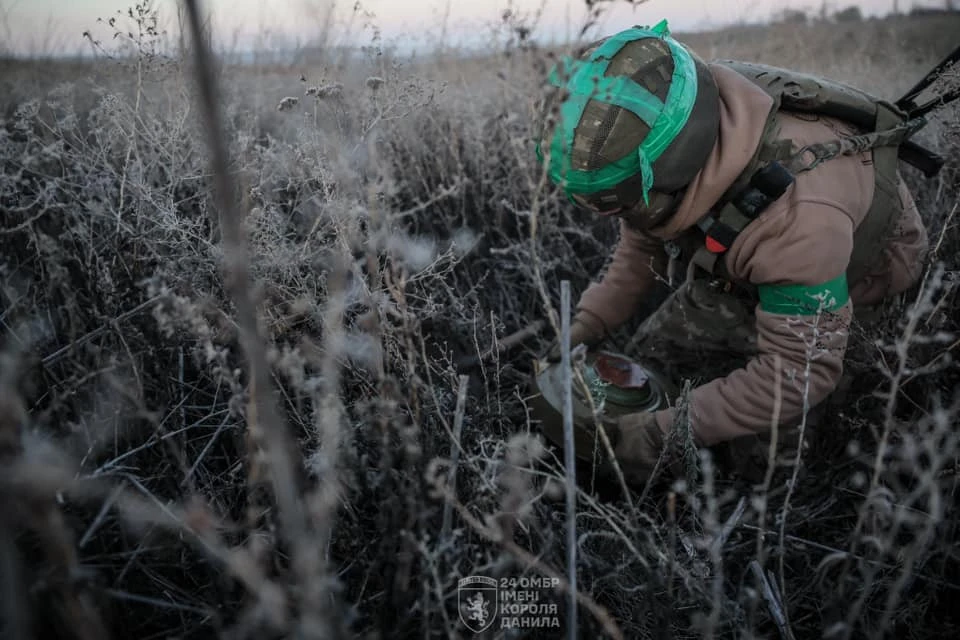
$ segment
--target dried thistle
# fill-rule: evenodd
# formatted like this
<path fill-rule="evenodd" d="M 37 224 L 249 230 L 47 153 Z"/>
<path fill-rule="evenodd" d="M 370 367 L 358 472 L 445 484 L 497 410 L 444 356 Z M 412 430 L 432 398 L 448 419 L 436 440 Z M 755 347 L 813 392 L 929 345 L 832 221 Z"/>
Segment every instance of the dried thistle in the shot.
<path fill-rule="evenodd" d="M 299 98 L 291 96 L 289 96 L 282 99 L 278 105 L 277 108 L 278 111 L 289 111 L 293 109 L 299 102 Z"/>
<path fill-rule="evenodd" d="M 340 83 L 328 83 L 317 88 L 316 97 L 319 100 L 330 98 L 338 98 L 342 95 L 343 85 Z"/>
<path fill-rule="evenodd" d="M 308 87 L 305 91 L 305 96 L 312 97 L 318 100 L 322 100 L 328 98 L 339 98 L 342 94 L 343 85 L 340 83 L 327 83 L 329 84 L 316 85 Z"/>

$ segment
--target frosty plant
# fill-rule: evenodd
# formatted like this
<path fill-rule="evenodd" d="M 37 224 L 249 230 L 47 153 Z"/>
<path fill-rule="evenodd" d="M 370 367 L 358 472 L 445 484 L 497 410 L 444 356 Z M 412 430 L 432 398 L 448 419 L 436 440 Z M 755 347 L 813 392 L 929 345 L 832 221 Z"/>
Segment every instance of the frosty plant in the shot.
<path fill-rule="evenodd" d="M 478 52 L 460 51 L 448 36 L 442 58 L 406 59 L 379 42 L 364 55 L 303 62 L 303 68 L 225 62 L 216 68 L 217 110 L 228 170 L 214 170 L 189 61 L 164 48 L 161 20 L 136 25 L 142 6 L 93 28 L 107 30 L 96 61 L 5 61 L 0 150 L 0 497 L 8 517 L 0 518 L 0 612 L 12 637 L 104 638 L 177 637 L 462 637 L 456 602 L 458 579 L 475 573 L 505 579 L 557 575 L 562 587 L 542 597 L 565 610 L 567 554 L 576 551 L 579 637 L 910 637 L 931 640 L 957 635 L 948 615 L 957 589 L 956 426 L 958 410 L 958 124 L 956 107 L 937 114 L 926 134 L 947 160 L 942 178 L 916 190 L 934 251 L 925 285 L 888 307 L 875 331 L 852 327 L 851 385 L 843 404 L 807 428 L 799 472 L 772 456 L 766 483 L 751 487 L 691 443 L 689 393 L 681 394 L 670 446 L 684 464 L 684 480 L 633 490 L 618 479 L 605 486 L 578 471 L 573 550 L 565 518 L 562 450 L 544 445 L 529 411 L 529 368 L 550 334 L 501 352 L 502 337 L 549 316 L 563 280 L 582 292 L 602 270 L 618 233 L 616 225 L 586 216 L 549 185 L 530 145 L 535 95 L 559 53 L 510 28 L 535 25 L 496 17 L 499 39 Z M 955 44 L 956 21 L 940 16 L 865 22 L 855 30 L 787 25 L 691 36 L 698 48 L 725 57 L 801 65 L 840 78 L 891 87 Z M 805 386 L 803 357 L 775 368 L 775 389 L 800 394 Z M 461 356 L 493 354 L 467 376 L 452 366 Z M 812 318 L 791 328 L 810 339 Z M 903 176 L 913 186 L 924 183 L 906 167 Z M 634 326 L 611 337 L 625 345 Z M 339 97 L 322 88 L 341 83 Z"/>

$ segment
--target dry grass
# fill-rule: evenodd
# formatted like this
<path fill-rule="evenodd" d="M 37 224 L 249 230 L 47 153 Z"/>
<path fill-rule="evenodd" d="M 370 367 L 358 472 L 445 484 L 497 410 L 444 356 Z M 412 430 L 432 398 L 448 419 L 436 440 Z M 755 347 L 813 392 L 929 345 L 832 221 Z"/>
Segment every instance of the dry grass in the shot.
<path fill-rule="evenodd" d="M 2 622 L 9 637 L 470 637 L 458 619 L 456 582 L 462 576 L 566 575 L 561 452 L 543 446 L 526 414 L 530 357 L 543 343 L 501 355 L 462 381 L 451 364 L 460 356 L 495 350 L 496 339 L 546 315 L 566 278 L 578 293 L 603 266 L 616 229 L 576 211 L 544 185 L 529 143 L 532 112 L 548 55 L 515 46 L 486 60 L 446 59 L 418 66 L 372 54 L 353 66 L 309 64 L 293 69 L 224 68 L 220 77 L 231 190 L 218 202 L 189 65 L 148 56 L 78 68 L 4 61 L 4 117 L 0 133 L 0 328 L 0 402 Z M 936 247 L 924 284 L 889 306 L 879 331 L 857 334 L 848 365 L 856 378 L 843 403 L 810 429 L 803 468 L 773 475 L 766 492 L 742 485 L 707 453 L 691 481 L 624 498 L 620 488 L 583 486 L 577 498 L 579 617 L 582 637 L 863 637 L 942 638 L 957 635 L 957 433 L 958 233 L 960 109 L 939 113 L 923 136 L 949 159 L 939 178 L 928 182 L 907 169 Z M 954 44 L 958 21 L 936 18 L 801 28 L 741 29 L 689 37 L 702 55 L 758 60 L 815 71 L 895 97 Z M 224 277 L 224 264 L 245 246 L 252 287 Z M 247 212 L 238 236 L 221 223 L 228 201 Z M 290 95 L 298 104 L 276 109 Z"/>

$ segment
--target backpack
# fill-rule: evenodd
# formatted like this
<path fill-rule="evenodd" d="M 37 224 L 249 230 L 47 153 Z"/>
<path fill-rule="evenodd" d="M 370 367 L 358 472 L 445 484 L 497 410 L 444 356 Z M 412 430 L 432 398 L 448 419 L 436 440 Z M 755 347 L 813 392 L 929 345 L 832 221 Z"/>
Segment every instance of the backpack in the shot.
<path fill-rule="evenodd" d="M 715 62 L 735 71 L 771 96 L 774 102 L 755 154 L 744 170 L 715 206 L 698 224 L 706 237 L 691 257 L 692 263 L 713 275 L 729 280 L 722 258 L 742 230 L 785 192 L 797 174 L 810 170 L 835 157 L 873 150 L 875 193 L 867 214 L 854 233 L 853 251 L 846 275 L 849 282 L 855 282 L 868 273 L 874 260 L 878 258 L 899 212 L 898 180 L 898 159 L 903 159 L 931 177 L 941 168 L 944 161 L 909 139 L 927 123 L 925 117 L 905 97 L 895 104 L 872 96 L 852 87 L 811 75 L 762 64 L 725 60 Z M 778 137 L 776 114 L 780 110 L 815 114 L 840 119 L 860 129 L 862 134 L 810 145 L 796 150 L 791 140 Z"/>

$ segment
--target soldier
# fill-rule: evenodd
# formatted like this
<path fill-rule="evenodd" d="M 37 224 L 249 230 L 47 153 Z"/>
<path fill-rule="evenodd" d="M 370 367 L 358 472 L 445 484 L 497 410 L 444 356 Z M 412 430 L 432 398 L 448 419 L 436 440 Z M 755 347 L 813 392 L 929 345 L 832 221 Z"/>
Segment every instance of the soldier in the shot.
<path fill-rule="evenodd" d="M 619 239 L 604 275 L 581 294 L 571 326 L 572 345 L 595 347 L 636 313 L 657 280 L 668 280 L 674 291 L 637 331 L 629 355 L 673 368 L 673 373 L 704 380 L 691 393 L 688 407 L 693 439 L 699 447 L 746 441 L 766 457 L 764 438 L 774 424 L 784 429 L 799 424 L 805 407 L 817 407 L 839 384 L 853 315 L 909 288 L 918 281 L 929 241 L 913 199 L 898 172 L 898 150 L 921 125 L 900 109 L 834 83 L 758 65 L 727 62 L 706 63 L 669 35 L 665 21 L 651 29 L 634 27 L 594 44 L 576 59 L 557 66 L 550 78 L 556 88 L 547 103 L 536 150 L 549 175 L 574 203 L 600 216 L 619 217 Z M 677 415 L 676 406 L 666 406 L 605 419 L 617 460 L 630 482 L 646 482 Z M 726 365 L 720 374 L 707 374 L 705 353 Z M 595 420 L 577 420 L 578 428 L 592 434 Z M 577 455 L 588 460 L 597 454 L 582 445 Z M 848 120 L 830 116 L 850 112 Z M 560 356 L 556 344 L 549 360 Z"/>

